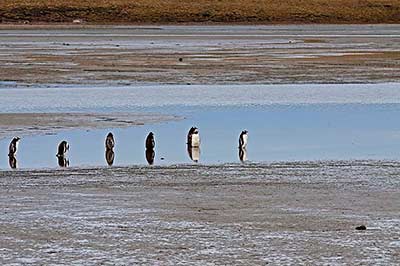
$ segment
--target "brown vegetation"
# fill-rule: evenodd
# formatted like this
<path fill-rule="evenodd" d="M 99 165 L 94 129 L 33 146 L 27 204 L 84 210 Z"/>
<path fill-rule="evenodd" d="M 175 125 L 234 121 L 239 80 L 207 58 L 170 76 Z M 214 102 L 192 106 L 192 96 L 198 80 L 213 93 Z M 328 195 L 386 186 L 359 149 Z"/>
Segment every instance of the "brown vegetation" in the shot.
<path fill-rule="evenodd" d="M 258 23 L 400 23 L 400 1 L 396 0 L 264 0 L 136 0 L 13 0 L 1 0 L 0 5 L 0 22 L 50 22 L 63 23 L 78 19 L 91 23 L 186 23 L 195 22 Z"/>

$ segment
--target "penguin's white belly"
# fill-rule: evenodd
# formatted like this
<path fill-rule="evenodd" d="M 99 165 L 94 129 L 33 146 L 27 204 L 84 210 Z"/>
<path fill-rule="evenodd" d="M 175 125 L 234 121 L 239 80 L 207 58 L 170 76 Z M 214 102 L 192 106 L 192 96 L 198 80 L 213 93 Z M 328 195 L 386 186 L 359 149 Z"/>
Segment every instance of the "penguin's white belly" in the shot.
<path fill-rule="evenodd" d="M 243 136 L 243 145 L 246 146 L 247 146 L 248 139 L 248 135 L 247 134 Z"/>
<path fill-rule="evenodd" d="M 241 147 L 246 147 L 247 145 L 248 140 L 248 136 L 247 135 L 243 135 L 241 141 Z"/>
<path fill-rule="evenodd" d="M 192 137 L 191 141 L 191 145 L 192 147 L 196 147 L 200 146 L 200 139 L 199 134 L 193 134 Z"/>

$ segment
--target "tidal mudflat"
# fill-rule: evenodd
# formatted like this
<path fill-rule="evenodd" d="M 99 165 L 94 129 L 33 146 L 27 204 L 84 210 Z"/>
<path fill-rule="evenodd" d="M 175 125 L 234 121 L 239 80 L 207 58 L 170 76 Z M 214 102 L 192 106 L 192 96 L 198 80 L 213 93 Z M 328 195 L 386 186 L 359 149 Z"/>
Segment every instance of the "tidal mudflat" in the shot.
<path fill-rule="evenodd" d="M 0 172 L 1 242 L 0 257 L 3 265 L 81 264 L 93 265 L 162 264 L 221 265 L 278 264 L 307 265 L 311 262 L 316 265 L 399 265 L 400 219 L 399 212 L 400 200 L 399 163 L 388 161 L 326 161 L 265 164 L 228 164 L 216 166 L 126 167 L 22 171 Z M 360 231 L 354 229 L 364 224 L 368 230 Z"/>
<path fill-rule="evenodd" d="M 21 28 L 6 26 L 0 33 L 1 64 L 0 79 L 0 204 L 1 208 L 0 259 L 3 265 L 36 264 L 163 264 L 295 264 L 340 265 L 349 264 L 398 265 L 400 258 L 400 201 L 399 172 L 400 128 L 396 120 L 400 114 L 398 25 L 320 26 L 245 26 L 91 27 L 68 29 L 51 26 Z M 199 163 L 194 163 L 188 156 L 185 144 L 187 130 L 192 126 L 199 126 L 202 142 Z M 70 168 L 59 169 L 55 158 L 57 144 L 64 138 L 70 142 Z M 20 168 L 9 171 L 7 149 L 11 136 L 23 135 L 17 156 Z M 105 166 L 104 139 L 109 131 L 114 132 L 116 139 L 114 167 Z M 156 133 L 155 165 L 148 166 L 145 159 L 144 140 L 149 130 Z M 249 130 L 248 162 L 238 162 L 238 135 L 243 128 Z M 367 230 L 355 230 L 363 224 Z"/>

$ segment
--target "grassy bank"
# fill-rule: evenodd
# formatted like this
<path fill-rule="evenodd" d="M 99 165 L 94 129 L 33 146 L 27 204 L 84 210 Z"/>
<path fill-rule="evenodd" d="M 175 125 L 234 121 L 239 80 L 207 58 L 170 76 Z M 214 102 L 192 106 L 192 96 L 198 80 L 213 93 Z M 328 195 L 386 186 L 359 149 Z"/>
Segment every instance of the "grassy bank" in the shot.
<path fill-rule="evenodd" d="M 400 23 L 400 1 L 396 0 L 285 0 L 281 1 L 273 0 L 160 0 L 89 0 L 1 0 L 0 5 L 0 21 L 4 23 L 23 22 L 34 22 L 59 23 L 70 22 L 76 18 L 91 23 L 188 23 L 192 22 L 253 23 Z"/>

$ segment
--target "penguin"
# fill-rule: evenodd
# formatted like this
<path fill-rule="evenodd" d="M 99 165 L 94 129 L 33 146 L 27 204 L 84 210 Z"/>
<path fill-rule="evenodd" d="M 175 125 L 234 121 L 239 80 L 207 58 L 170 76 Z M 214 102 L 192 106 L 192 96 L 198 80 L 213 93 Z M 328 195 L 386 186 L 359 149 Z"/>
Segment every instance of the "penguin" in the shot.
<path fill-rule="evenodd" d="M 243 148 L 242 149 L 247 147 L 248 137 L 248 132 L 249 131 L 245 130 L 241 132 L 239 139 L 239 148 Z"/>
<path fill-rule="evenodd" d="M 189 130 L 187 138 L 188 140 L 188 142 L 187 143 L 189 147 L 199 147 L 200 145 L 200 140 L 199 131 L 197 127 L 193 127 Z"/>
<path fill-rule="evenodd" d="M 113 150 L 113 149 L 115 145 L 114 137 L 112 133 L 111 132 L 109 133 L 108 134 L 106 138 L 105 143 L 106 150 Z"/>
<path fill-rule="evenodd" d="M 18 144 L 20 139 L 19 137 L 14 137 L 10 143 L 9 147 L 9 151 L 8 155 L 10 156 L 14 156 L 16 153 L 18 148 Z"/>
<path fill-rule="evenodd" d="M 153 132 L 150 132 L 147 137 L 145 142 L 145 146 L 146 150 L 149 149 L 154 149 L 155 147 L 155 143 L 154 136 Z"/>
<path fill-rule="evenodd" d="M 154 163 L 155 153 L 154 149 L 146 149 L 145 153 L 146 159 L 149 165 L 153 165 Z"/>
<path fill-rule="evenodd" d="M 68 152 L 69 148 L 69 146 L 67 142 L 68 141 L 63 141 L 59 144 L 58 149 L 57 157 L 64 157 L 64 155 Z"/>
<path fill-rule="evenodd" d="M 70 166 L 69 165 L 69 161 L 68 158 L 67 158 L 63 155 L 59 156 L 58 157 L 58 165 L 63 168 L 66 167 Z"/>
<path fill-rule="evenodd" d="M 18 167 L 17 164 L 17 160 L 14 154 L 10 155 L 9 156 L 9 165 L 11 169 L 16 169 Z"/>
<path fill-rule="evenodd" d="M 115 154 L 113 150 L 111 149 L 107 149 L 105 155 L 106 161 L 109 166 L 112 166 L 114 162 Z"/>

